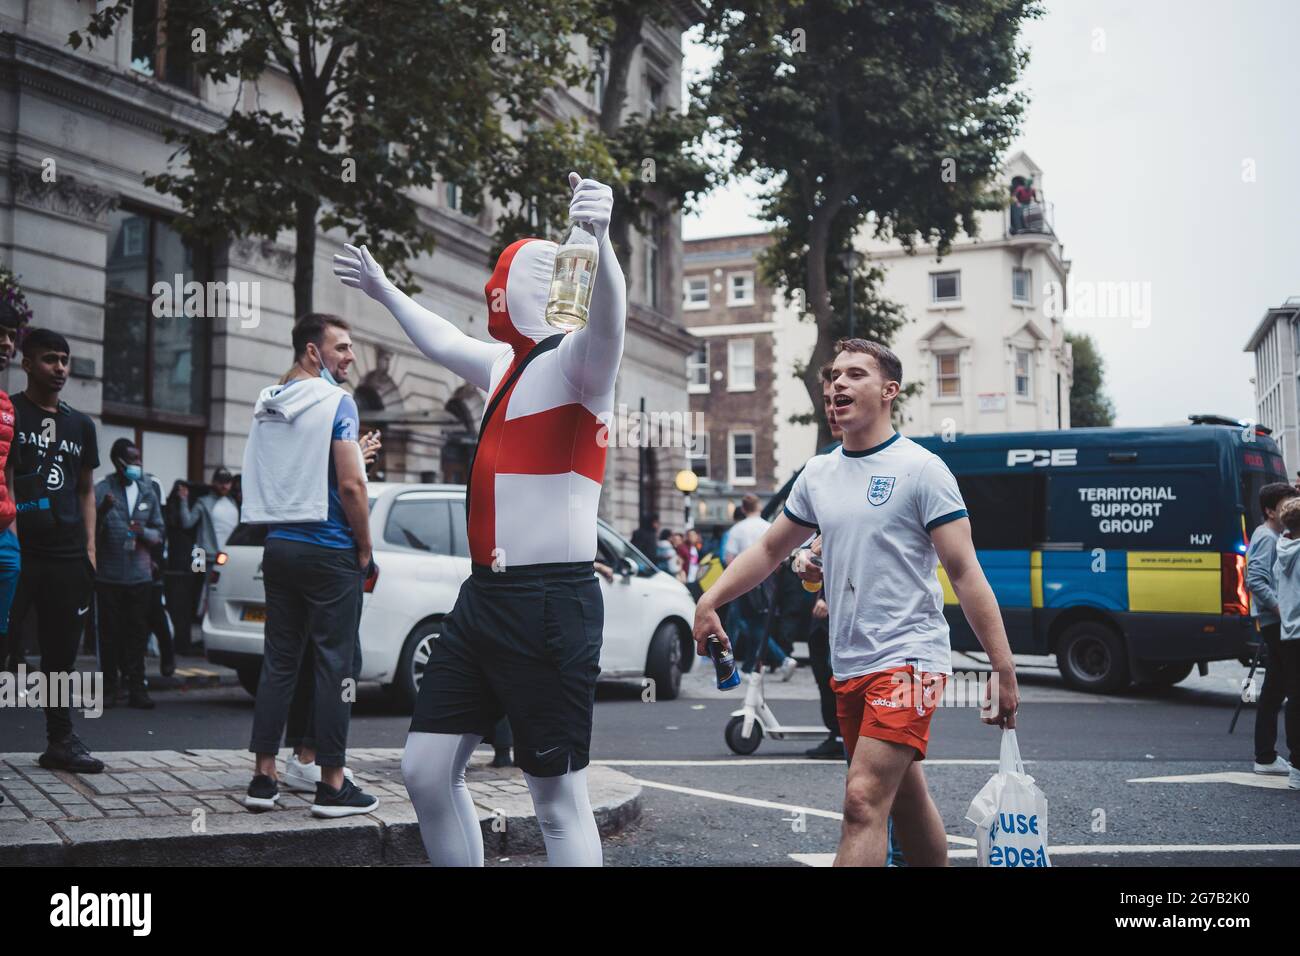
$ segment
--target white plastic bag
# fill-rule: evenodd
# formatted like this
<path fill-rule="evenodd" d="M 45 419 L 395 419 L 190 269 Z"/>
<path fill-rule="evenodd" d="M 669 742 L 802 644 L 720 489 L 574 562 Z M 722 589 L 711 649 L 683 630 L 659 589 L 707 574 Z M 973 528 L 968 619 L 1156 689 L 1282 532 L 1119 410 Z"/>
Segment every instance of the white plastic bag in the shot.
<path fill-rule="evenodd" d="M 976 826 L 977 858 L 979 866 L 1002 867 L 1046 867 L 1051 865 L 1047 850 L 1048 836 L 1048 809 L 1046 797 L 1024 771 L 1015 731 L 1007 729 L 1002 732 L 999 768 L 971 802 L 966 818 Z"/>

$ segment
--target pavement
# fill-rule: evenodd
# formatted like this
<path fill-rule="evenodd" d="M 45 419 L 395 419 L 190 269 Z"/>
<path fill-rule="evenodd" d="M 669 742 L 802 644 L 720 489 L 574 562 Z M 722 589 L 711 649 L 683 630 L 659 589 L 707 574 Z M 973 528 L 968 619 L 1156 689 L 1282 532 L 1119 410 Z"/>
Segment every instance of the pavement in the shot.
<path fill-rule="evenodd" d="M 349 762 L 359 786 L 380 799 L 374 813 L 326 821 L 310 816 L 311 795 L 282 791 L 278 810 L 253 814 L 239 802 L 252 776 L 253 754 L 236 750 L 157 750 L 96 753 L 107 765 L 103 774 L 83 775 L 40 769 L 36 753 L 0 753 L 0 865 L 139 865 L 406 865 L 427 863 L 414 812 L 402 783 L 400 748 L 350 749 Z M 489 753 L 478 753 L 466 773 L 484 835 L 485 855 L 494 858 L 541 853 L 545 847 L 521 770 L 489 767 Z M 609 767 L 592 766 L 588 774 L 591 800 L 602 836 L 608 838 L 639 818 L 642 788 L 629 775 Z"/>

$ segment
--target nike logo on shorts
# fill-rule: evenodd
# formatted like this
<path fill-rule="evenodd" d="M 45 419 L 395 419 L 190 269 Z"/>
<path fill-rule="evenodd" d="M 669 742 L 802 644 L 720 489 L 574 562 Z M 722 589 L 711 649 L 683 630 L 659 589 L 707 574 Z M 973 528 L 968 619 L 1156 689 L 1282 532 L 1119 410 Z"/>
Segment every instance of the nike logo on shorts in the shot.
<path fill-rule="evenodd" d="M 78 616 L 84 616 L 89 609 L 89 605 L 83 608 L 82 608 L 77 611 Z"/>
<path fill-rule="evenodd" d="M 549 749 L 545 751 L 539 750 L 536 751 L 536 756 L 540 758 L 544 757 L 549 754 L 559 749 L 559 747 L 557 746 Z"/>

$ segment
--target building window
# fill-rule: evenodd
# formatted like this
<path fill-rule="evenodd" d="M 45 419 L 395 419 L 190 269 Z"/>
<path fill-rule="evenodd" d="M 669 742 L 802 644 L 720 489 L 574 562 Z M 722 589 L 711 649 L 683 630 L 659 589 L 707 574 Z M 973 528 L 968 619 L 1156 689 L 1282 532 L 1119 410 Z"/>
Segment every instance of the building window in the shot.
<path fill-rule="evenodd" d="M 959 398 L 961 394 L 959 361 L 960 355 L 956 352 L 935 354 L 936 368 L 936 393 L 938 398 Z"/>
<path fill-rule="evenodd" d="M 709 343 L 705 341 L 689 356 L 687 361 L 688 393 L 707 393 L 710 388 L 709 375 L 710 371 L 709 362 Z"/>
<path fill-rule="evenodd" d="M 647 73 L 646 78 L 647 99 L 650 114 L 658 113 L 664 106 L 664 84 L 656 77 Z"/>
<path fill-rule="evenodd" d="M 462 205 L 463 197 L 461 188 L 456 184 L 448 181 L 445 185 L 444 195 L 447 208 L 457 212 L 462 211 Z"/>
<path fill-rule="evenodd" d="M 604 46 L 596 48 L 593 52 L 593 63 L 594 87 L 593 91 L 595 110 L 600 111 L 602 107 L 606 89 L 607 77 L 606 54 Z"/>
<path fill-rule="evenodd" d="M 731 485 L 755 484 L 755 436 L 753 431 L 737 431 L 730 433 L 729 476 Z"/>
<path fill-rule="evenodd" d="M 659 222 L 658 217 L 651 217 L 644 235 L 644 259 L 645 273 L 644 278 L 647 300 L 647 304 L 652 308 L 658 310 L 660 306 L 660 253 L 658 240 Z"/>
<path fill-rule="evenodd" d="M 709 304 L 709 280 L 707 276 L 693 276 L 684 279 L 684 300 L 683 309 L 688 310 L 698 310 L 707 309 Z"/>
<path fill-rule="evenodd" d="M 168 12 L 168 0 L 136 0 L 132 7 L 132 33 L 131 68 L 136 72 L 195 93 L 198 89 L 198 75 L 193 68 L 191 46 L 191 31 L 180 15 Z"/>
<path fill-rule="evenodd" d="M 728 391 L 751 391 L 755 389 L 754 357 L 754 339 L 734 339 L 728 341 Z"/>
<path fill-rule="evenodd" d="M 1030 270 L 1014 268 L 1012 278 L 1012 295 L 1013 301 L 1021 303 L 1031 303 L 1031 274 Z"/>
<path fill-rule="evenodd" d="M 707 431 L 692 434 L 692 440 L 688 448 L 689 467 L 701 480 L 710 478 L 709 467 L 709 435 Z"/>
<path fill-rule="evenodd" d="M 1015 389 L 1017 397 L 1027 399 L 1032 397 L 1031 359 L 1033 354 L 1028 350 L 1022 349 L 1015 349 Z"/>
<path fill-rule="evenodd" d="M 727 302 L 728 306 L 739 306 L 752 305 L 754 301 L 754 278 L 752 272 L 731 273 L 728 278 L 728 297 Z"/>
<path fill-rule="evenodd" d="M 960 271 L 950 271 L 930 273 L 932 303 L 938 304 L 960 302 Z"/>
<path fill-rule="evenodd" d="M 251 304 L 238 302 L 239 287 L 223 283 L 206 284 L 199 309 L 184 288 L 187 283 L 206 276 L 196 275 L 196 253 L 162 218 L 143 212 L 120 207 L 110 215 L 106 274 L 103 402 L 150 417 L 160 414 L 190 419 L 193 424 L 205 424 L 204 372 L 206 368 L 206 346 L 211 328 Z"/>

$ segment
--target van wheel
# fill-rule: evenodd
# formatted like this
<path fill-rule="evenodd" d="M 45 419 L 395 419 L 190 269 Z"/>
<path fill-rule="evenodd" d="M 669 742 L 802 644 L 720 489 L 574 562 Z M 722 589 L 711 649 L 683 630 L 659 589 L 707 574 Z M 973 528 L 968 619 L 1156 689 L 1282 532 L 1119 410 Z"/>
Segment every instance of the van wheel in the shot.
<path fill-rule="evenodd" d="M 646 676 L 654 681 L 655 698 L 661 700 L 672 700 L 678 697 L 682 678 L 681 659 L 681 643 L 676 626 L 668 621 L 660 624 L 652 638 L 647 656 Z"/>
<path fill-rule="evenodd" d="M 236 670 L 239 685 L 247 692 L 256 698 L 260 677 L 261 667 L 260 663 L 258 665 L 241 667 Z"/>
<path fill-rule="evenodd" d="M 1126 647 L 1122 637 L 1106 624 L 1096 621 L 1082 621 L 1069 626 L 1062 635 L 1058 643 L 1056 653 L 1058 668 L 1067 685 L 1078 690 L 1094 693 L 1114 693 L 1127 687 L 1131 680 Z"/>
<path fill-rule="evenodd" d="M 395 680 L 385 687 L 395 706 L 403 713 L 411 713 L 414 709 L 421 679 L 432 649 L 432 644 L 440 632 L 440 621 L 427 621 L 416 626 L 405 641 L 399 658 Z"/>
<path fill-rule="evenodd" d="M 1134 678 L 1141 684 L 1163 687 L 1170 687 L 1179 683 L 1190 674 L 1194 666 L 1194 662 L 1141 662 Z"/>

